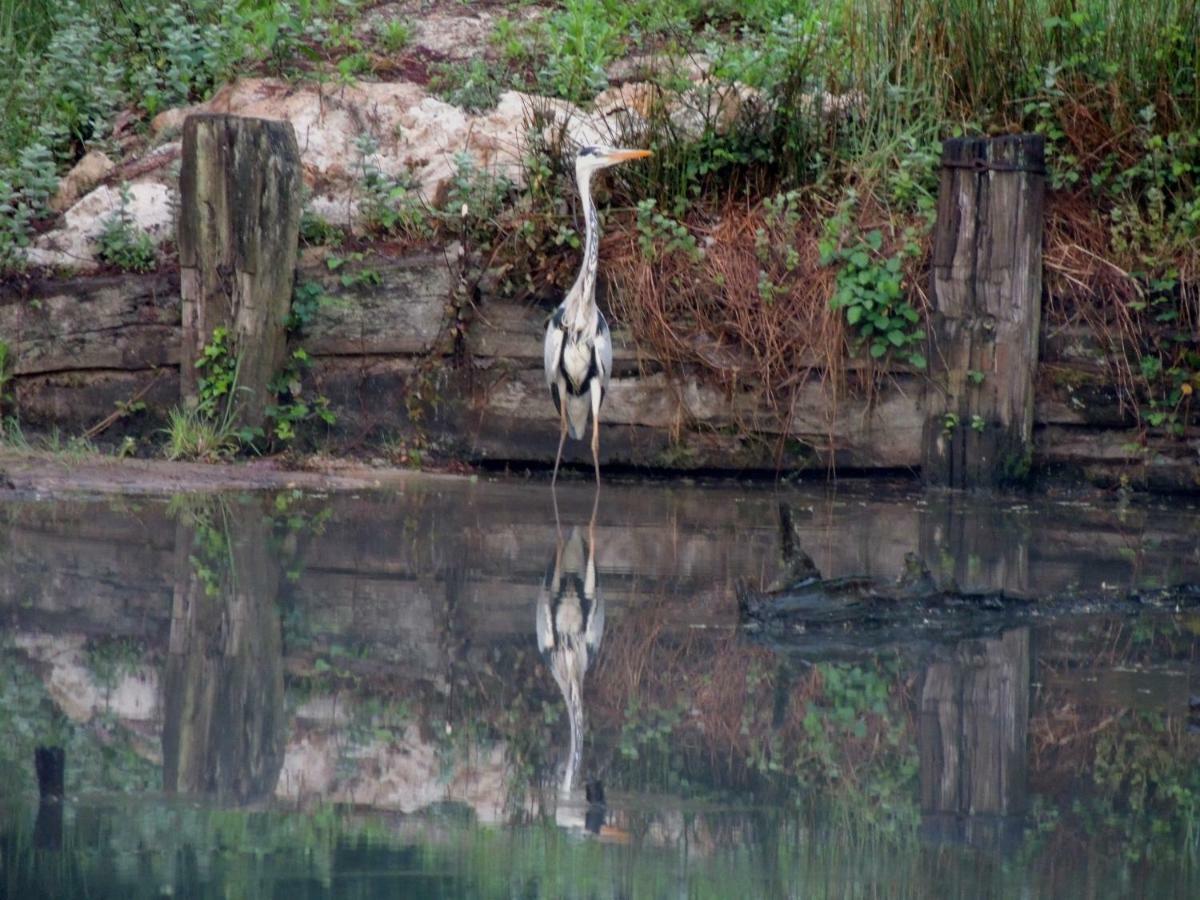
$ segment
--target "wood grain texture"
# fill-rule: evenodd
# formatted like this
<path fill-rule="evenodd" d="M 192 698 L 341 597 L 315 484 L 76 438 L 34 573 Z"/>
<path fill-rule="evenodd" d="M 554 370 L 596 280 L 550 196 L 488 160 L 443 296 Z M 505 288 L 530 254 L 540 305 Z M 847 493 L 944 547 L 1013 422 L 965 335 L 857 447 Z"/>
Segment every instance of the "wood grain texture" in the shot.
<path fill-rule="evenodd" d="M 1044 191 L 1044 139 L 1038 135 L 1012 135 L 1000 137 L 955 139 L 944 142 L 932 271 L 933 312 L 930 332 L 931 385 L 926 392 L 923 469 L 927 482 L 960 487 L 994 485 L 1018 479 L 1028 471 L 1032 450 L 1034 382 L 1037 363 L 1042 281 L 1042 207 Z"/>
<path fill-rule="evenodd" d="M 234 352 L 240 355 L 240 422 L 260 426 L 265 407 L 271 400 L 267 386 L 283 364 L 286 347 L 286 329 L 296 264 L 301 207 L 301 166 L 298 146 L 290 123 L 224 115 L 190 115 L 184 126 L 180 187 L 181 197 L 178 239 L 181 274 L 182 320 L 182 392 L 185 399 L 196 397 L 199 377 L 194 365 L 216 327 L 225 326 L 232 332 Z"/>

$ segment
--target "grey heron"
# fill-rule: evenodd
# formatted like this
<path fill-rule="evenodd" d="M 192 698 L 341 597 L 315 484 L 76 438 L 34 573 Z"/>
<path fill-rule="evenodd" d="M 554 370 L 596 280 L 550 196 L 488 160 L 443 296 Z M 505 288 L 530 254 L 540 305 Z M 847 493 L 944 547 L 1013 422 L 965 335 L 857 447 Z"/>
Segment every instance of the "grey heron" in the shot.
<path fill-rule="evenodd" d="M 594 302 L 598 262 L 599 231 L 596 208 L 591 195 L 591 181 L 597 171 L 626 161 L 648 157 L 651 151 L 589 146 L 580 148 L 575 162 L 576 178 L 585 218 L 585 239 L 582 266 L 574 283 L 548 323 L 544 341 L 544 363 L 546 382 L 560 418 L 560 435 L 552 483 L 556 481 L 566 436 L 581 440 L 586 430 L 589 411 L 592 419 L 591 445 L 597 485 L 599 481 L 599 411 L 611 376 L 612 346 L 610 328 Z"/>
<path fill-rule="evenodd" d="M 604 603 L 597 590 L 594 521 L 588 526 L 586 540 L 578 527 L 574 527 L 565 544 L 560 535 L 557 540 L 554 558 L 548 568 L 539 593 L 536 610 L 536 631 L 538 648 L 562 694 L 568 711 L 570 734 L 570 750 L 560 789 L 564 797 L 571 792 L 582 757 L 584 725 L 583 686 L 584 676 L 601 643 L 604 627 Z"/>

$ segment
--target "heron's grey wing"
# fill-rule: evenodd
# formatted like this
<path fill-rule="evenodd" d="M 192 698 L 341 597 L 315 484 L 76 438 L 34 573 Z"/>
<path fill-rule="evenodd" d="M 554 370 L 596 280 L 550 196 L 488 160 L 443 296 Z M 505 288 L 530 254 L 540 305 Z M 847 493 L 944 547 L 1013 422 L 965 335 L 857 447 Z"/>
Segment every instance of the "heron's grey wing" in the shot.
<path fill-rule="evenodd" d="M 565 333 L 561 325 L 562 312 L 561 307 L 555 311 L 547 326 L 544 341 L 544 369 L 547 386 L 552 387 L 556 384 L 562 356 Z"/>
<path fill-rule="evenodd" d="M 605 618 L 604 603 L 602 596 L 597 592 L 594 596 L 585 631 L 585 642 L 590 655 L 597 652 L 603 636 Z"/>
<path fill-rule="evenodd" d="M 610 329 L 604 315 L 598 311 L 598 324 L 595 342 L 595 355 L 600 373 L 602 388 L 607 392 L 612 370 L 613 360 L 613 349 Z"/>
<path fill-rule="evenodd" d="M 541 653 L 545 653 L 552 649 L 555 643 L 550 602 L 551 604 L 551 593 L 548 585 L 543 585 L 538 595 L 536 611 L 536 632 L 538 649 Z"/>

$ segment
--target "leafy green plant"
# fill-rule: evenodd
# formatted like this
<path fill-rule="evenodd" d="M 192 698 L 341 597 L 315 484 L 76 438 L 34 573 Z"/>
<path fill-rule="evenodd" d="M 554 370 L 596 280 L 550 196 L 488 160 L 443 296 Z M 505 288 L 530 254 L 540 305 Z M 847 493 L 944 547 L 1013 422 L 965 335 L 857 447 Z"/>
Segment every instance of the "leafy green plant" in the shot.
<path fill-rule="evenodd" d="M 437 64 L 432 68 L 429 87 L 434 94 L 447 102 L 473 112 L 481 112 L 494 108 L 507 85 L 504 76 L 504 70 L 483 59 L 474 59 L 468 62 L 449 62 Z"/>
<path fill-rule="evenodd" d="M 605 68 L 621 51 L 628 22 L 628 9 L 617 5 L 606 6 L 601 0 L 566 0 L 562 10 L 551 16 L 547 24 L 549 54 L 539 75 L 543 86 L 556 95 L 572 101 L 585 101 L 609 84 Z"/>
<path fill-rule="evenodd" d="M 683 223 L 663 215 L 656 207 L 656 199 L 648 198 L 637 202 L 635 226 L 638 233 L 638 244 L 643 255 L 651 261 L 674 252 L 680 252 L 695 260 L 699 258 L 700 252 L 695 238 Z"/>
<path fill-rule="evenodd" d="M 370 232 L 397 235 L 417 240 L 427 238 L 432 232 L 431 215 L 421 199 L 414 180 L 410 175 L 391 177 L 384 173 L 377 165 L 378 141 L 370 134 L 365 132 L 356 138 L 357 164 L 361 194 L 359 213 L 361 223 Z"/>
<path fill-rule="evenodd" d="M 305 210 L 301 217 L 300 228 L 300 241 L 309 246 L 340 246 L 345 239 L 345 234 L 342 228 L 332 224 L 319 215 L 309 210 Z"/>
<path fill-rule="evenodd" d="M 39 141 L 22 147 L 14 164 L 7 166 L 0 165 L 0 273 L 25 268 L 24 250 L 31 243 L 34 220 L 46 214 L 49 201 L 57 186 L 54 160 L 46 144 Z"/>
<path fill-rule="evenodd" d="M 164 432 L 167 438 L 166 455 L 173 460 L 215 461 L 235 454 L 243 443 L 253 437 L 244 433 L 236 426 L 238 381 L 240 358 L 233 355 L 229 329 L 218 325 L 195 364 L 198 374 L 196 404 L 170 410 L 168 424 Z"/>
<path fill-rule="evenodd" d="M 325 263 L 328 270 L 332 272 L 340 272 L 339 281 L 342 287 L 351 288 L 359 285 L 376 286 L 382 284 L 382 277 L 378 270 L 372 267 L 360 265 L 367 257 L 363 251 L 356 251 L 344 256 L 332 254 L 326 258 Z"/>
<path fill-rule="evenodd" d="M 905 298 L 902 285 L 901 256 L 882 257 L 883 238 L 880 230 L 872 230 L 858 243 L 839 250 L 829 238 L 822 241 L 821 258 L 824 265 L 841 262 L 835 294 L 830 301 L 830 308 L 844 312 L 846 323 L 856 330 L 858 343 L 869 347 L 870 356 L 878 360 L 896 351 L 914 368 L 924 369 L 927 363 L 919 348 L 926 335 L 920 327 L 921 316 Z"/>
<path fill-rule="evenodd" d="M 330 408 L 329 399 L 323 395 L 307 396 L 303 386 L 303 373 L 311 364 L 311 358 L 303 348 L 294 348 L 282 371 L 271 383 L 270 388 L 277 398 L 277 402 L 267 406 L 265 412 L 270 424 L 270 436 L 284 443 L 292 441 L 297 436 L 297 428 L 305 422 L 319 421 L 330 427 L 336 423 L 336 416 Z"/>
<path fill-rule="evenodd" d="M 412 30 L 408 24 L 398 19 L 392 19 L 377 22 L 375 29 L 376 36 L 385 50 L 394 53 L 406 47 L 411 42 Z"/>
<path fill-rule="evenodd" d="M 506 177 L 494 175 L 478 167 L 469 153 L 461 152 L 455 156 L 455 172 L 449 183 L 445 205 L 441 212 L 441 223 L 450 233 L 468 237 L 483 246 L 490 246 L 496 232 L 495 221 L 513 187 Z"/>
<path fill-rule="evenodd" d="M 157 266 L 157 254 L 153 240 L 147 232 L 137 227 L 129 210 L 130 187 L 125 183 L 120 188 L 120 203 L 118 209 L 106 219 L 98 239 L 98 258 L 125 271 L 148 272 Z"/>

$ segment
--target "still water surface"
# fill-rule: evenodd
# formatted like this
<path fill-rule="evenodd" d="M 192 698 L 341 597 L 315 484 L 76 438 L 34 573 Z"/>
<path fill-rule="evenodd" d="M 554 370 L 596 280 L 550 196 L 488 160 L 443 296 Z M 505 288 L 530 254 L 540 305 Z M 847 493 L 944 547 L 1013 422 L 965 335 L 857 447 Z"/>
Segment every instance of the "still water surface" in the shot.
<path fill-rule="evenodd" d="M 550 488 L 540 484 L 418 480 L 403 491 L 329 496 L 278 494 L 0 501 L 0 897 L 1036 897 L 1200 897 L 1200 613 L 1187 610 L 1002 620 L 911 640 L 906 630 L 752 633 L 737 627 L 738 588 L 765 589 L 782 573 L 780 503 L 790 508 L 795 541 L 827 577 L 866 575 L 889 583 L 916 552 L 939 584 L 1025 597 L 1110 596 L 1200 579 L 1200 514 L 1188 506 L 906 494 L 902 489 L 606 486 L 596 507 L 590 486 L 559 489 L 557 526 Z M 36 747 L 63 748 L 66 799 L 39 803 Z"/>

